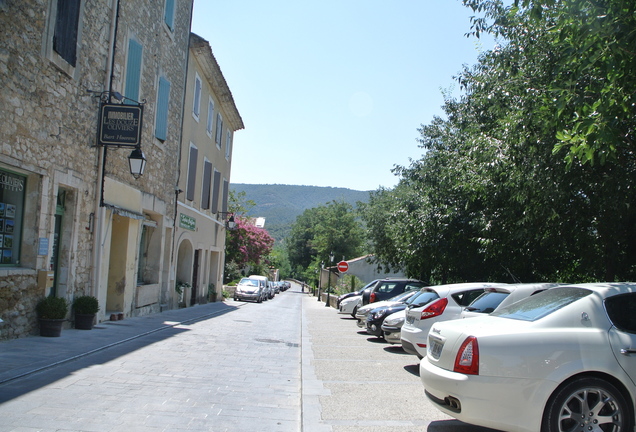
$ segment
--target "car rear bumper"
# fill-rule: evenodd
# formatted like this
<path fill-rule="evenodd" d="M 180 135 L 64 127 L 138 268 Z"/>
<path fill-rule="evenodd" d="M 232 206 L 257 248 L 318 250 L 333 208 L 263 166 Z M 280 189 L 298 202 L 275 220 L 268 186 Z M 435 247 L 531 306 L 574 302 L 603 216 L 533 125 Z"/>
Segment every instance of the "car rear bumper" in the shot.
<path fill-rule="evenodd" d="M 476 375 L 466 375 L 439 368 L 424 358 L 420 363 L 420 377 L 430 401 L 441 411 L 463 422 L 489 428 L 514 432 L 535 432 L 541 429 L 541 421 L 545 403 L 556 385 L 548 381 L 543 380 L 502 377 L 487 377 Z"/>

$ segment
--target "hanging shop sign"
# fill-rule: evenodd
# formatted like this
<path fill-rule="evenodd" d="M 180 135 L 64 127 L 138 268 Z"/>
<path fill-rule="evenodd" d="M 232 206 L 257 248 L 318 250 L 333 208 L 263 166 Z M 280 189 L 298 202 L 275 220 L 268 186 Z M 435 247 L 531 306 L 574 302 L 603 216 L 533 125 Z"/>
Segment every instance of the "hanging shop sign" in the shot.
<path fill-rule="evenodd" d="M 106 104 L 102 104 L 100 108 L 99 133 L 98 139 L 100 145 L 120 147 L 135 147 L 141 144 L 141 133 L 143 114 L 143 105 Z"/>

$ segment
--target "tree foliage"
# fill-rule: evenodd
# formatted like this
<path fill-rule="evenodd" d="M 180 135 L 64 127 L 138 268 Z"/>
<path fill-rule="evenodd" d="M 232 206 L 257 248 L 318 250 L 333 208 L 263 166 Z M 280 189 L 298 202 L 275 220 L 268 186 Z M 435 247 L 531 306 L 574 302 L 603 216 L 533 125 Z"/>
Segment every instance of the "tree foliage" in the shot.
<path fill-rule="evenodd" d="M 237 216 L 235 219 L 236 226 L 234 230 L 228 230 L 226 238 L 225 253 L 226 272 L 228 275 L 232 273 L 232 269 L 242 269 L 249 266 L 256 267 L 263 265 L 262 260 L 268 256 L 272 250 L 274 239 L 268 234 L 266 230 L 255 226 L 252 219 Z"/>
<path fill-rule="evenodd" d="M 363 214 L 377 258 L 392 266 L 402 266 L 409 275 L 441 282 L 476 280 L 571 281 L 633 279 L 636 268 L 636 198 L 631 192 L 636 185 L 636 168 L 633 157 L 634 95 L 634 10 L 631 2 L 591 2 L 583 0 L 542 1 L 520 0 L 507 8 L 498 0 L 463 0 L 485 18 L 473 18 L 474 34 L 489 32 L 503 39 L 501 46 L 481 56 L 478 63 L 461 71 L 457 78 L 464 92 L 460 98 L 444 101 L 445 118 L 437 118 L 420 128 L 420 145 L 427 153 L 407 167 L 395 167 L 401 181 L 393 190 L 376 190 Z"/>
<path fill-rule="evenodd" d="M 286 242 L 292 272 L 298 277 L 308 280 L 315 278 L 314 274 L 322 262 L 326 266 L 330 265 L 329 257 L 332 252 L 335 260 L 356 258 L 362 254 L 365 240 L 364 232 L 352 205 L 342 201 L 333 201 L 325 205 L 305 210 L 296 220 L 292 226 L 291 232 Z"/>

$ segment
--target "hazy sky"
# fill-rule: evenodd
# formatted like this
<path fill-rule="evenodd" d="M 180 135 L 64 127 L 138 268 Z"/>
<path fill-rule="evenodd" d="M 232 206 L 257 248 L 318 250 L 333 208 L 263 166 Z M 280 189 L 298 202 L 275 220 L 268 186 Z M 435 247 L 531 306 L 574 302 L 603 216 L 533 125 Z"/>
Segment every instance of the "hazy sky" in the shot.
<path fill-rule="evenodd" d="M 381 186 L 391 188 L 399 179 L 390 172 L 394 165 L 409 165 L 409 158 L 420 159 L 422 152 L 417 143 L 419 125 L 430 123 L 434 115 L 442 115 L 443 90 L 459 91 L 453 78 L 461 69 L 463 64 L 474 65 L 480 52 L 493 47 L 464 34 L 469 31 L 472 12 L 455 0 L 195 0 L 192 31 L 208 41 L 226 79 L 246 128 L 235 133 L 231 183 L 282 184 L 342 187 L 358 190 L 374 190 Z"/>

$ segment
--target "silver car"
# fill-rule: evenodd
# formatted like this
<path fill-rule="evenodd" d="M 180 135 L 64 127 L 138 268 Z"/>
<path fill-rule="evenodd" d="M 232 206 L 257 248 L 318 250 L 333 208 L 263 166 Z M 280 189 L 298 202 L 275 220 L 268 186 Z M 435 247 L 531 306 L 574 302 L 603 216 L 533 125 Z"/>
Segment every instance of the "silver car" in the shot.
<path fill-rule="evenodd" d="M 234 301 L 243 300 L 250 300 L 255 301 L 258 303 L 262 303 L 265 293 L 265 285 L 264 281 L 255 278 L 251 278 L 243 277 L 239 282 L 236 287 L 234 295 Z"/>

